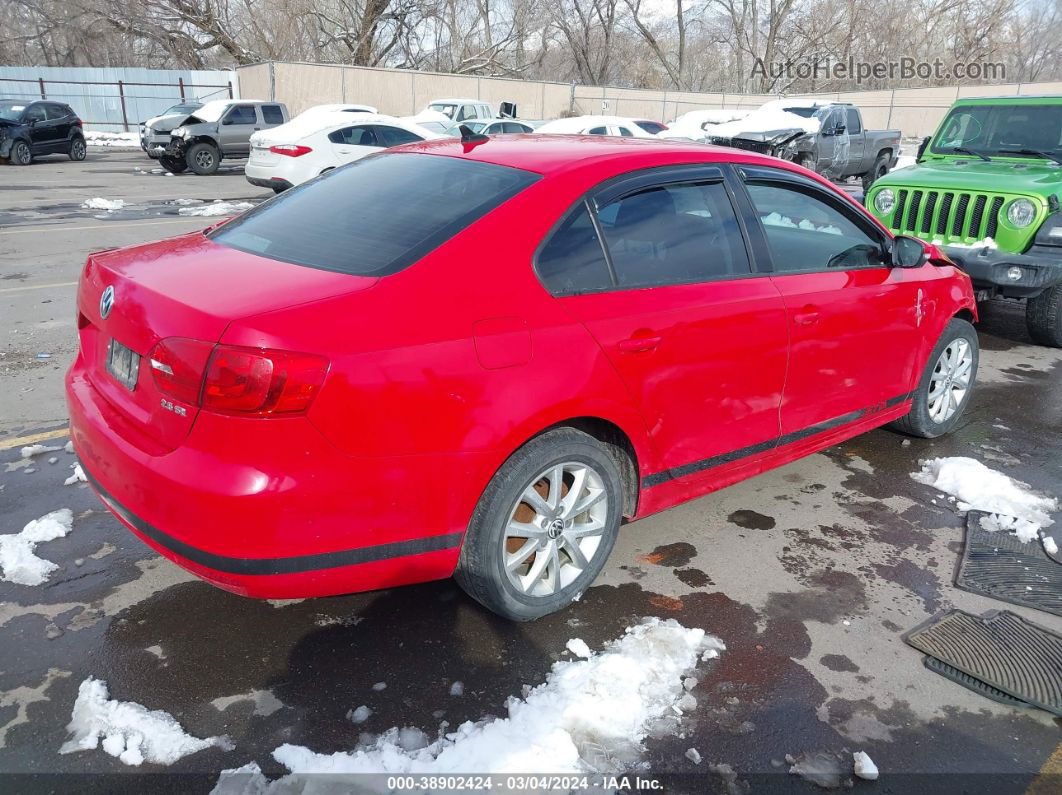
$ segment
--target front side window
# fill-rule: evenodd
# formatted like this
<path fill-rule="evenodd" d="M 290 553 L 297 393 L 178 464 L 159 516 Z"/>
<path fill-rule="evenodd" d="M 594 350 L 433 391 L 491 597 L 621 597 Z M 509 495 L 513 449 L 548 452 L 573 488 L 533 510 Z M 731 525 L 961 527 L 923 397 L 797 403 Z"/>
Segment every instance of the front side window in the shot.
<path fill-rule="evenodd" d="M 29 107 L 25 114 L 25 122 L 34 121 L 41 122 L 46 119 L 46 112 L 44 106 L 39 104 Z"/>
<path fill-rule="evenodd" d="M 381 146 L 371 126 L 352 126 L 331 132 L 328 137 L 331 142 L 337 144 L 353 146 Z"/>
<path fill-rule="evenodd" d="M 814 271 L 887 266 L 888 262 L 881 241 L 862 229 L 841 211 L 812 193 L 793 186 L 772 183 L 748 184 L 747 189 L 763 228 L 776 270 L 782 272 Z"/>
<path fill-rule="evenodd" d="M 697 282 L 751 273 L 751 268 L 735 213 L 723 183 L 715 182 L 674 184 L 646 189 L 621 198 L 601 208 L 599 216 L 619 287 L 644 287 Z"/>
<path fill-rule="evenodd" d="M 458 106 L 448 103 L 435 103 L 430 105 L 429 104 L 429 109 L 443 114 L 451 119 L 455 119 L 458 110 Z"/>
<path fill-rule="evenodd" d="M 279 105 L 271 105 L 261 105 L 264 122 L 267 124 L 279 125 L 284 123 L 284 118 L 282 110 Z"/>
<path fill-rule="evenodd" d="M 415 262 L 541 177 L 524 170 L 463 159 L 412 153 L 382 153 L 363 158 L 284 193 L 220 227 L 208 235 L 213 242 L 279 261 L 354 275 L 382 276 L 397 272 Z"/>
<path fill-rule="evenodd" d="M 254 106 L 250 105 L 238 105 L 233 107 L 225 117 L 224 124 L 233 125 L 238 125 L 255 124 L 257 120 L 256 112 Z"/>

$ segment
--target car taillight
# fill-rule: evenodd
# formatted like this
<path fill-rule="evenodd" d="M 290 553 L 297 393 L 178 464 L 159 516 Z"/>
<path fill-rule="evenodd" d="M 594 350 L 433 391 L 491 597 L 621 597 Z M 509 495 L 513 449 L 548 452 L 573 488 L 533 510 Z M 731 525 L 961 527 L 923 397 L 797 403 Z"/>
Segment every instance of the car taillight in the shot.
<path fill-rule="evenodd" d="M 328 369 L 328 361 L 321 356 L 279 350 L 217 345 L 202 341 L 180 338 L 165 338 L 153 348 L 149 357 L 155 383 L 161 392 L 188 404 L 219 413 L 256 416 L 299 413 L 306 410 L 320 388 Z"/>
<path fill-rule="evenodd" d="M 218 345 L 208 364 L 202 395 L 202 405 L 204 409 L 227 413 L 265 415 L 306 411 L 321 386 L 328 368 L 328 361 L 320 356 L 285 351 Z"/>
<path fill-rule="evenodd" d="M 298 157 L 311 152 L 313 148 L 300 145 L 288 144 L 286 145 L 275 145 L 270 147 L 269 151 L 273 153 L 293 157 Z"/>
<path fill-rule="evenodd" d="M 149 353 L 149 361 L 153 378 L 156 386 L 161 392 L 190 405 L 199 406 L 204 371 L 214 345 L 207 342 L 192 339 L 171 337 L 159 341 Z"/>

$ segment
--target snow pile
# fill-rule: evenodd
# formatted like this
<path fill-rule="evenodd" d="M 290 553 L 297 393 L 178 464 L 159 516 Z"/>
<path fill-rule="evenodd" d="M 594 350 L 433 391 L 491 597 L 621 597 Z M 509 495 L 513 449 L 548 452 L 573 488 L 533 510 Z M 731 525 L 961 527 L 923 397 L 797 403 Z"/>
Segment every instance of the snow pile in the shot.
<path fill-rule="evenodd" d="M 770 132 L 775 130 L 798 129 L 810 133 L 818 132 L 821 125 L 820 119 L 814 116 L 808 118 L 789 111 L 795 108 L 809 108 L 828 103 L 811 100 L 779 100 L 769 102 L 740 119 L 720 124 L 711 129 L 710 135 L 720 137 L 734 137 L 746 133 Z"/>
<path fill-rule="evenodd" d="M 316 774 L 393 773 L 571 773 L 621 771 L 638 761 L 642 742 L 650 732 L 675 723 L 682 711 L 678 703 L 692 709 L 696 703 L 683 687 L 683 676 L 701 660 L 717 657 L 726 646 L 700 629 L 687 629 L 674 620 L 649 619 L 627 630 L 625 635 L 588 659 L 556 662 L 545 683 L 527 691 L 524 698 L 510 698 L 507 704 L 508 717 L 469 721 L 431 742 L 418 730 L 393 728 L 353 751 L 322 755 L 288 743 L 274 750 L 273 757 L 297 776 Z M 214 792 L 265 792 L 268 785 L 254 763 L 223 774 Z M 287 777 L 271 785 L 276 790 L 297 783 Z"/>
<path fill-rule="evenodd" d="M 910 476 L 917 481 L 949 494 L 957 500 L 957 506 L 961 511 L 980 510 L 993 515 L 982 520 L 982 526 L 989 531 L 1006 530 L 1012 532 L 1025 542 L 1036 538 L 1038 531 L 1054 523 L 1049 514 L 1059 508 L 1057 499 L 1036 494 L 1027 485 L 989 468 L 977 460 L 967 457 L 934 458 L 921 463 L 921 471 Z"/>
<path fill-rule="evenodd" d="M 45 453 L 52 452 L 57 452 L 64 448 L 56 446 L 48 446 L 41 444 L 35 444 L 21 447 L 20 454 L 21 458 L 26 459 Z"/>
<path fill-rule="evenodd" d="M 145 761 L 168 765 L 188 755 L 213 746 L 230 751 L 233 746 L 227 737 L 213 737 L 202 739 L 188 735 L 171 715 L 160 710 L 152 711 L 137 703 L 110 700 L 106 683 L 91 677 L 81 683 L 67 730 L 72 736 L 59 750 L 64 754 L 101 747 L 104 751 L 128 765 L 138 766 Z"/>
<path fill-rule="evenodd" d="M 916 157 L 911 155 L 900 155 L 897 159 L 896 165 L 894 166 L 893 170 L 897 170 L 911 166 L 916 165 Z"/>
<path fill-rule="evenodd" d="M 120 199 L 108 199 L 100 197 L 95 197 L 82 202 L 81 207 L 85 209 L 103 210 L 112 211 L 122 209 L 125 205 L 125 201 Z"/>
<path fill-rule="evenodd" d="M 773 212 L 769 214 L 761 217 L 761 221 L 767 225 L 792 228 L 799 228 L 804 230 L 817 231 L 829 234 L 837 235 L 841 235 L 842 231 L 834 225 L 822 226 L 818 226 L 808 219 L 803 219 L 799 222 L 797 222 L 787 216 L 784 216 L 777 212 Z"/>
<path fill-rule="evenodd" d="M 877 780 L 879 776 L 879 770 L 868 754 L 862 751 L 853 753 L 854 772 L 857 777 L 866 780 Z"/>
<path fill-rule="evenodd" d="M 19 534 L 0 535 L 0 579 L 23 585 L 39 585 L 45 582 L 50 574 L 59 567 L 56 563 L 37 557 L 33 552 L 37 544 L 66 536 L 71 531 L 73 518 L 71 509 L 63 508 L 29 522 Z"/>
<path fill-rule="evenodd" d="M 230 202 L 219 200 L 215 200 L 215 202 L 201 206 L 181 207 L 178 211 L 179 215 L 186 216 L 201 216 L 205 217 L 222 216 L 228 216 L 237 214 L 253 207 L 253 204 L 249 202 Z"/>
<path fill-rule="evenodd" d="M 85 131 L 84 135 L 87 144 L 91 146 L 114 147 L 129 147 L 140 148 L 139 134 L 136 132 L 125 132 L 117 133 L 97 131 Z"/>
<path fill-rule="evenodd" d="M 82 468 L 78 462 L 70 466 L 73 471 L 73 473 L 64 480 L 64 485 L 73 485 L 79 482 L 87 482 L 87 478 Z"/>
<path fill-rule="evenodd" d="M 710 135 L 714 135 L 716 127 L 721 124 L 741 119 L 748 115 L 749 110 L 701 110 L 684 113 L 668 125 L 668 129 L 658 134 L 659 138 L 689 138 L 695 140 L 702 140 Z"/>
<path fill-rule="evenodd" d="M 946 245 L 953 248 L 974 249 L 982 249 L 995 250 L 999 248 L 995 240 L 989 236 L 983 239 L 970 244 L 954 243 L 946 243 L 940 239 L 932 241 L 934 245 Z"/>

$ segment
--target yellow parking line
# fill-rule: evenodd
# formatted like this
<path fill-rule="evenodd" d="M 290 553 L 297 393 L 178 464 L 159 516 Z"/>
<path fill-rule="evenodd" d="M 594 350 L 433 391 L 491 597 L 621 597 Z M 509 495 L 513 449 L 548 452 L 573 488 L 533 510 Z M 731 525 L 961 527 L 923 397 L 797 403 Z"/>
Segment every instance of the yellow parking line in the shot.
<path fill-rule="evenodd" d="M 80 231 L 99 229 L 109 229 L 193 222 L 204 222 L 204 216 L 190 216 L 186 218 L 162 221 L 133 221 L 124 223 L 114 222 L 106 224 L 76 227 L 66 227 L 54 224 L 44 224 L 22 229 L 8 229 L 0 228 L 0 235 L 9 235 L 38 232 L 48 230 L 61 232 Z"/>
<path fill-rule="evenodd" d="M 9 293 L 29 290 L 53 288 L 75 286 L 79 283 L 76 281 L 69 282 L 54 283 L 35 285 L 28 285 L 24 286 L 0 289 L 0 294 L 5 293 Z"/>
<path fill-rule="evenodd" d="M 63 427 L 57 429 L 24 436 L 5 439 L 0 439 L 0 450 L 4 450 L 68 436 L 69 432 L 69 427 Z"/>
<path fill-rule="evenodd" d="M 1043 764 L 1037 776 L 1031 783 L 1024 795 L 1054 795 L 1059 792 L 1059 787 L 1062 782 L 1062 744 L 1061 742 Z"/>

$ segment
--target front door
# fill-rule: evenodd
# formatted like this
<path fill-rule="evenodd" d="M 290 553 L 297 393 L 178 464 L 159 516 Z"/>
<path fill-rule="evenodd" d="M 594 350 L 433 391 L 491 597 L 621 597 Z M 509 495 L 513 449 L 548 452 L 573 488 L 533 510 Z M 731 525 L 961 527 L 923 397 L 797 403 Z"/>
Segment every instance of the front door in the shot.
<path fill-rule="evenodd" d="M 657 170 L 611 183 L 570 216 L 539 255 L 539 274 L 570 268 L 564 306 L 583 323 L 599 343 L 643 415 L 661 467 L 655 475 L 664 479 L 695 475 L 770 446 L 779 433 L 778 408 L 784 381 L 788 345 L 784 304 L 769 275 L 755 273 L 721 168 L 694 166 Z M 597 229 L 604 238 L 604 254 L 597 247 Z"/>
<path fill-rule="evenodd" d="M 881 408 L 903 399 L 912 387 L 915 359 L 921 340 L 919 328 L 925 310 L 921 276 L 916 271 L 889 266 L 888 237 L 839 196 L 810 179 L 772 168 L 743 166 L 742 173 L 775 269 L 773 280 L 784 299 L 789 314 L 790 360 L 781 410 L 782 433 L 787 434 L 837 422 L 856 412 Z"/>
<path fill-rule="evenodd" d="M 27 108 L 22 122 L 29 124 L 29 134 L 31 149 L 34 154 L 44 154 L 51 151 L 55 141 L 54 134 L 54 126 L 49 126 L 44 104 L 38 103 Z"/>
<path fill-rule="evenodd" d="M 233 105 L 226 113 L 219 127 L 219 144 L 223 153 L 227 156 L 248 156 L 250 149 L 250 137 L 254 131 L 261 129 L 262 125 L 255 106 L 250 104 Z"/>

